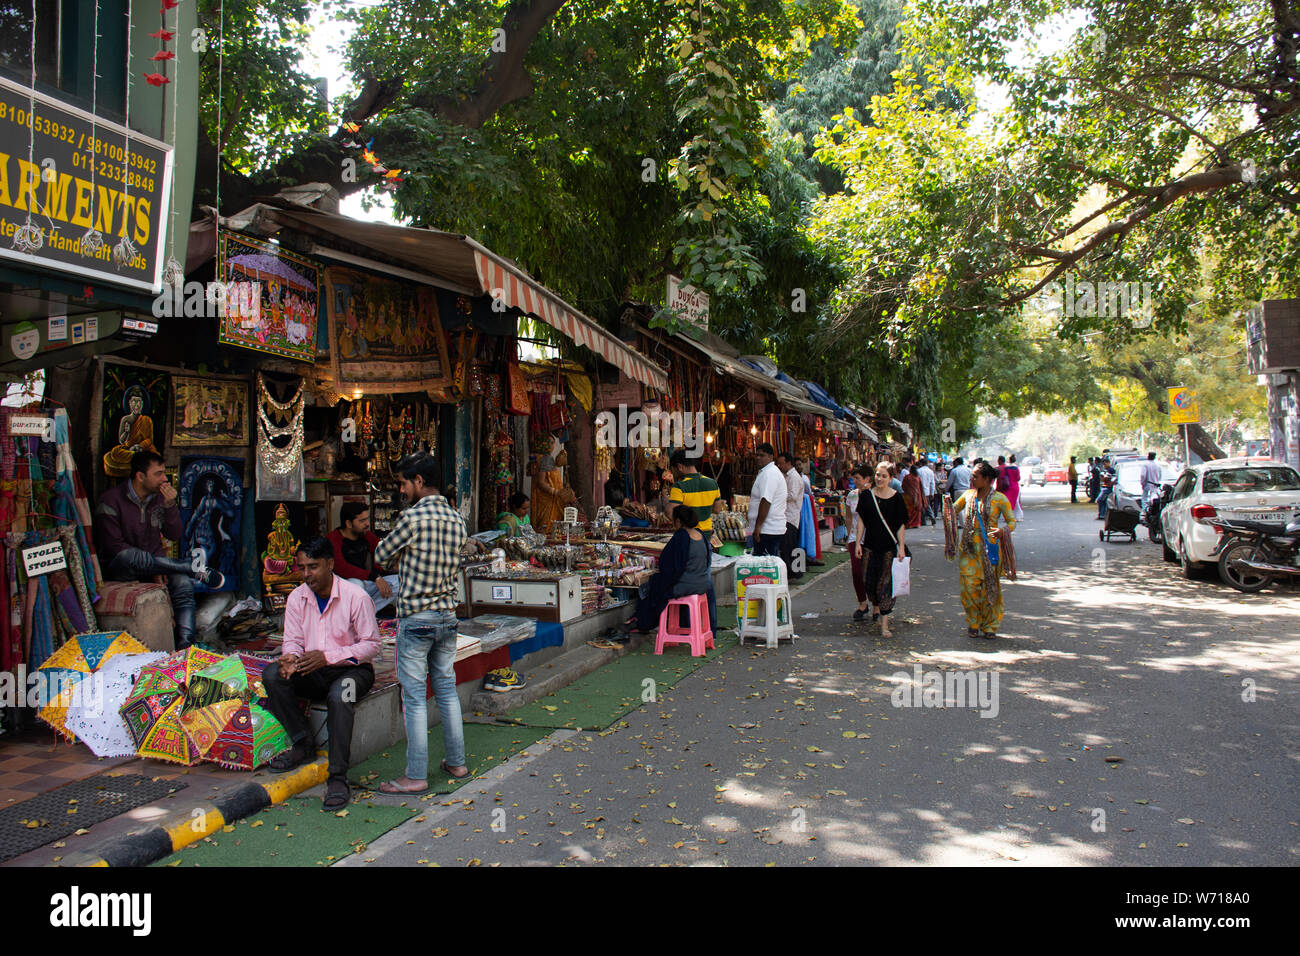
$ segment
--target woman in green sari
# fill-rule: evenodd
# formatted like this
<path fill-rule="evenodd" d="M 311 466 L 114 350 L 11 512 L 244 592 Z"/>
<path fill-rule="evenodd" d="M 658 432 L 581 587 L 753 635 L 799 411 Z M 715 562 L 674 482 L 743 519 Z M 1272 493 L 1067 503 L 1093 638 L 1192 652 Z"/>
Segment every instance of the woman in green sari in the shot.
<path fill-rule="evenodd" d="M 504 532 L 507 537 L 516 537 L 521 535 L 523 528 L 531 528 L 530 515 L 530 497 L 520 492 L 515 492 L 508 501 L 508 510 L 502 512 L 498 515 L 496 528 Z"/>

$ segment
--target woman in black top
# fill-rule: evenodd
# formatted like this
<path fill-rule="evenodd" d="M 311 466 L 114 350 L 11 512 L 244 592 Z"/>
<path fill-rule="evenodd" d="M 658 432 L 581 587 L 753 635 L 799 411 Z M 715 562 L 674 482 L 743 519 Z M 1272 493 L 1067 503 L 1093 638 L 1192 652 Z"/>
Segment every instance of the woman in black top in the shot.
<path fill-rule="evenodd" d="M 902 495 L 890 487 L 891 472 L 888 463 L 882 462 L 876 466 L 873 489 L 860 495 L 857 511 L 857 534 L 854 548 L 859 558 L 866 552 L 865 580 L 868 599 L 873 606 L 872 620 L 881 619 L 881 636 L 887 638 L 892 636 L 887 617 L 894 606 L 891 566 L 896 555 L 904 552 L 904 538 L 907 513 Z"/>
<path fill-rule="evenodd" d="M 640 590 L 635 616 L 628 621 L 628 630 L 649 631 L 657 629 L 661 614 L 671 599 L 692 594 L 710 594 L 712 589 L 711 568 L 711 550 L 708 540 L 698 529 L 698 520 L 695 508 L 680 504 L 675 506 L 673 514 L 676 531 L 660 554 L 658 570 Z M 715 612 L 711 610 L 710 628 L 713 629 Z"/>

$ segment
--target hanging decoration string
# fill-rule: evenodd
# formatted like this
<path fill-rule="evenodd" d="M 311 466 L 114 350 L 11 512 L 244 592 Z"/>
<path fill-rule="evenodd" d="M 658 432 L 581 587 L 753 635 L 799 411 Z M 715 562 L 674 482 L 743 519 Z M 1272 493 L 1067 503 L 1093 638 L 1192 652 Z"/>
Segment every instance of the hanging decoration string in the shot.
<path fill-rule="evenodd" d="M 221 211 L 221 173 L 223 158 L 223 148 L 222 137 L 224 116 L 223 111 L 223 73 L 224 51 L 224 0 L 220 0 L 219 7 L 219 30 L 217 56 L 218 62 L 218 83 L 216 135 L 216 147 L 217 159 L 215 171 L 215 207 L 218 226 L 220 221 Z"/>
<path fill-rule="evenodd" d="M 166 17 L 167 10 L 177 5 L 177 0 L 166 0 L 161 10 L 162 26 L 159 31 L 149 35 L 160 41 L 160 50 L 150 59 L 163 64 L 163 72 L 146 75 L 146 80 L 155 86 L 171 83 L 173 87 L 172 134 L 172 145 L 175 150 L 181 73 L 178 60 L 174 71 L 174 82 L 165 75 L 166 61 L 175 59 L 176 54 L 167 48 L 167 43 L 175 37 L 177 33 L 167 28 Z M 163 286 L 178 288 L 184 283 L 184 268 L 174 255 L 178 234 L 177 219 L 179 212 L 176 201 L 177 177 L 173 175 L 171 184 L 170 209 L 170 239 L 169 252 L 162 278 Z"/>
<path fill-rule="evenodd" d="M 126 88 L 124 116 L 123 173 L 123 200 L 121 206 L 123 218 L 122 235 L 113 249 L 112 258 L 114 265 L 119 269 L 129 268 L 138 255 L 136 248 L 127 234 L 126 210 L 129 206 L 130 180 L 130 127 L 129 122 L 131 98 L 131 59 L 131 39 L 133 35 L 133 4 L 127 2 L 127 29 Z"/>
<path fill-rule="evenodd" d="M 35 185 L 30 181 L 34 168 L 34 124 L 36 68 L 37 2 L 33 0 L 32 7 L 30 55 L 31 69 L 31 87 L 29 94 L 28 124 L 29 128 L 29 150 L 28 167 L 25 175 L 29 180 L 19 187 L 27 187 L 27 214 L 26 223 L 15 231 L 12 247 L 21 252 L 29 254 L 40 250 L 44 245 L 44 229 L 32 223 L 31 206 L 35 199 Z"/>
<path fill-rule="evenodd" d="M 95 187 L 97 136 L 97 110 L 98 52 L 100 37 L 98 32 L 99 22 L 100 0 L 95 0 L 92 36 L 92 94 L 90 154 L 91 190 L 91 211 L 90 226 L 80 239 L 79 246 L 80 255 L 86 258 L 98 258 L 105 245 L 102 233 L 96 228 L 95 219 L 96 194 Z"/>

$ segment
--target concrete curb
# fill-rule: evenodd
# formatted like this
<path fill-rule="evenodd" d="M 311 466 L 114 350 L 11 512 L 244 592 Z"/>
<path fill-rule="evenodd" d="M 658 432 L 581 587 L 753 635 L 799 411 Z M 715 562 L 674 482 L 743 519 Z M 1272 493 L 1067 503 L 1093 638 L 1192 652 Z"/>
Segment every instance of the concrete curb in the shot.
<path fill-rule="evenodd" d="M 231 822 L 254 814 L 325 782 L 328 777 L 328 759 L 321 757 L 292 772 L 264 781 L 251 780 L 232 787 L 215 796 L 211 802 L 185 810 L 178 810 L 143 828 L 103 842 L 83 852 L 65 858 L 60 865 L 68 867 L 140 867 L 147 866 L 212 834 Z"/>

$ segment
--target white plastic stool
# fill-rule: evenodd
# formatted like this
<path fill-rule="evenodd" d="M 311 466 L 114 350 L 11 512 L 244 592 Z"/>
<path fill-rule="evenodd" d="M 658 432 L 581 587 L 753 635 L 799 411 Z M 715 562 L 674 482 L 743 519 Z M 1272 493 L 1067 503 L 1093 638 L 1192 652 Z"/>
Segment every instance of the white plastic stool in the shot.
<path fill-rule="evenodd" d="M 752 620 L 747 614 L 741 621 L 739 640 L 742 645 L 747 636 L 764 637 L 767 647 L 777 647 L 780 639 L 784 637 L 794 640 L 793 612 L 788 584 L 753 584 L 746 587 L 745 600 L 759 603 L 761 608 Z M 786 621 L 781 624 L 779 612 L 783 601 Z"/>

